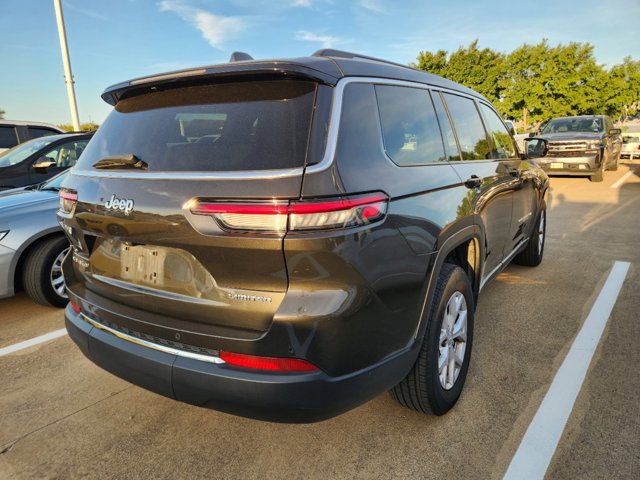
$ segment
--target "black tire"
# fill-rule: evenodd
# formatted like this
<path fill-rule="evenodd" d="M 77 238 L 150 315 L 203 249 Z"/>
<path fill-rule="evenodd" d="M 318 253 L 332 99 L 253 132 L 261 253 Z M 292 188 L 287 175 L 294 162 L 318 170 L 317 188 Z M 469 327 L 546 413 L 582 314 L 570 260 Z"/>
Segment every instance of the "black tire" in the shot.
<path fill-rule="evenodd" d="M 52 283 L 52 276 L 59 284 L 57 268 L 52 274 L 54 267 L 54 263 L 64 251 L 69 249 L 69 242 L 66 237 L 60 236 L 45 240 L 38 244 L 34 248 L 29 254 L 24 264 L 23 273 L 23 286 L 27 294 L 36 302 L 43 305 L 58 307 L 63 307 L 67 305 L 68 299 L 64 290 L 62 295 L 58 292 Z M 64 286 L 64 279 L 62 283 Z"/>
<path fill-rule="evenodd" d="M 444 264 L 438 279 L 420 352 L 415 364 L 407 376 L 389 392 L 403 406 L 422 413 L 441 415 L 450 410 L 456 403 L 462 391 L 468 370 L 472 346 L 474 302 L 470 281 L 462 268 L 452 264 Z M 441 383 L 438 365 L 441 352 L 440 348 L 446 348 L 451 339 L 441 342 L 441 331 L 450 301 L 460 298 L 461 294 L 466 304 L 466 339 L 462 363 L 459 372 L 448 389 Z M 461 319 L 460 315 L 456 315 L 456 319 Z"/>
<path fill-rule="evenodd" d="M 543 204 L 536 220 L 535 226 L 530 238 L 524 250 L 514 257 L 513 263 L 526 266 L 538 266 L 541 262 L 543 257 L 546 235 L 547 218 L 546 213 L 546 205 Z"/>

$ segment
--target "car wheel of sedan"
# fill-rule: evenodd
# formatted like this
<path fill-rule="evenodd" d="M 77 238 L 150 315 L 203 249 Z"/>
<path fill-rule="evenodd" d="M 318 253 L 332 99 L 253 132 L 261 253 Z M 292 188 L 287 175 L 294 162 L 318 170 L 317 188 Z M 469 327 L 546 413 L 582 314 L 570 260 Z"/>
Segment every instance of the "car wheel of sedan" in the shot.
<path fill-rule="evenodd" d="M 540 264 L 543 258 L 546 232 L 546 205 L 543 205 L 537 219 L 534 230 L 524 250 L 521 252 L 514 258 L 513 263 L 526 266 L 536 266 Z"/>
<path fill-rule="evenodd" d="M 440 415 L 444 414 L 454 406 L 460 396 L 466 377 L 470 360 L 473 332 L 474 301 L 470 281 L 462 268 L 452 264 L 444 264 L 438 280 L 422 346 L 417 361 L 407 376 L 391 390 L 392 396 L 402 405 L 419 412 Z"/>
<path fill-rule="evenodd" d="M 66 237 L 55 237 L 43 241 L 31 251 L 24 264 L 23 277 L 23 285 L 26 292 L 34 301 L 43 305 L 59 307 L 64 307 L 68 302 L 65 283 L 62 271 L 62 263 L 70 247 L 69 242 Z"/>

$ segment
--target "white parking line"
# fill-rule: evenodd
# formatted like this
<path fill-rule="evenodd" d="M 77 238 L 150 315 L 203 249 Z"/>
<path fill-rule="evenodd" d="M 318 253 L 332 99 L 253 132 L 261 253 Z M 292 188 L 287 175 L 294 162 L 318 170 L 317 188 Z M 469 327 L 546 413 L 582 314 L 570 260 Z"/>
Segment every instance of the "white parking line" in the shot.
<path fill-rule="evenodd" d="M 526 432 L 514 456 L 504 477 L 507 480 L 543 479 L 557 446 L 587 372 L 592 359 L 628 271 L 630 263 L 626 262 L 616 261 L 603 287 L 582 327 L 578 333 L 565 359 L 556 374 L 550 387 Z"/>
<path fill-rule="evenodd" d="M 9 347 L 0 348 L 0 357 L 40 344 L 57 338 L 67 334 L 67 330 L 63 328 L 31 339 L 8 346 Z"/>
<path fill-rule="evenodd" d="M 609 188 L 615 189 L 619 188 L 621 185 L 625 183 L 627 179 L 631 177 L 634 173 L 634 170 L 630 170 L 626 173 L 613 184 Z"/>

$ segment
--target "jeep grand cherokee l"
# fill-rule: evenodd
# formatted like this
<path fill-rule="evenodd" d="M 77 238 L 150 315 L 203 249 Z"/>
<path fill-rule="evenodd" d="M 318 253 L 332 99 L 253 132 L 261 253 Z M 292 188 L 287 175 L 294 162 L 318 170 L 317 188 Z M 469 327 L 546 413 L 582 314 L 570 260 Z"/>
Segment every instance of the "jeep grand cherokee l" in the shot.
<path fill-rule="evenodd" d="M 589 176 L 591 181 L 598 182 L 602 181 L 606 170 L 616 171 L 618 167 L 618 157 L 621 149 L 622 141 L 620 136 L 621 130 L 613 127 L 613 122 L 610 117 L 602 115 L 589 115 L 585 116 L 561 117 L 550 120 L 539 133 L 536 137 L 548 140 L 548 150 L 547 157 L 539 162 L 541 167 L 549 174 Z"/>
<path fill-rule="evenodd" d="M 63 266 L 70 304 L 65 312 L 67 330 L 85 355 L 99 366 L 137 385 L 178 400 L 258 419 L 288 422 L 317 421 L 340 414 L 390 389 L 399 403 L 421 412 L 444 414 L 458 400 L 469 367 L 476 299 L 483 286 L 511 261 L 537 266 L 543 257 L 548 177 L 520 154 L 504 124 L 490 103 L 476 92 L 443 78 L 375 59 L 329 50 L 301 59 L 238 62 L 138 79 L 108 88 L 101 96 L 115 107 L 65 181 L 58 215 L 73 247 Z"/>

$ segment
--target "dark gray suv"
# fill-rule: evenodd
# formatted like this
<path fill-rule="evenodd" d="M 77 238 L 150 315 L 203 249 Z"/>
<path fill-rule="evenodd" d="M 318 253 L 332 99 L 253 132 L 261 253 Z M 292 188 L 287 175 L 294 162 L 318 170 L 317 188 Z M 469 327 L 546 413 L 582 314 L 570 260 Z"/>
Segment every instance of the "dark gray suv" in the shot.
<path fill-rule="evenodd" d="M 70 303 L 65 313 L 68 332 L 87 357 L 105 369 L 137 385 L 178 400 L 258 419 L 289 422 L 317 421 L 338 415 L 388 390 L 402 404 L 418 411 L 443 414 L 455 404 L 462 390 L 470 360 L 476 299 L 485 284 L 513 260 L 533 267 L 543 259 L 548 176 L 519 153 L 510 134 L 491 104 L 476 92 L 445 79 L 399 65 L 344 52 L 325 50 L 306 58 L 266 61 L 248 60 L 137 79 L 107 88 L 102 97 L 115 107 L 64 182 L 58 215 L 73 246 L 63 265 Z"/>

